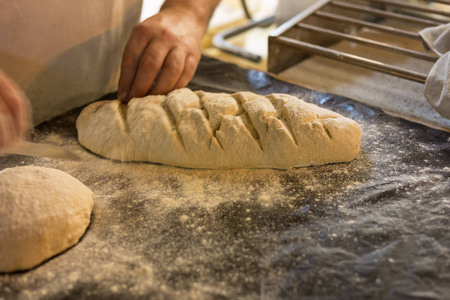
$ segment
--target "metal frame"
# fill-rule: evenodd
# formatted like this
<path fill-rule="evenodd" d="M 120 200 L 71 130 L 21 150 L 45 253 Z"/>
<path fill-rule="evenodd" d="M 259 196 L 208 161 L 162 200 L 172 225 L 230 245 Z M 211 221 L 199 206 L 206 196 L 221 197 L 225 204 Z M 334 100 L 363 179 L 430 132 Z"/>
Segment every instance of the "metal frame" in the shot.
<path fill-rule="evenodd" d="M 433 2 L 450 6 L 450 1 L 445 0 L 433 1 L 426 1 L 422 0 L 423 4 L 412 4 L 407 1 L 391 0 L 321 0 L 306 10 L 276 29 L 269 37 L 269 50 L 268 71 L 274 73 L 278 73 L 313 55 L 317 55 L 336 60 L 421 83 L 425 83 L 427 75 L 421 73 L 387 64 L 379 61 L 327 48 L 337 42 L 344 40 L 418 59 L 434 62 L 439 58 L 432 53 L 420 52 L 357 36 L 356 33 L 364 27 L 409 39 L 421 40 L 418 33 L 395 27 L 379 24 L 379 21 L 392 19 L 404 23 L 410 23 L 422 28 L 444 24 L 450 22 L 450 12 L 436 9 L 426 3 Z"/>
<path fill-rule="evenodd" d="M 259 63 L 263 58 L 259 55 L 251 53 L 243 48 L 232 44 L 227 41 L 227 39 L 245 32 L 251 29 L 258 27 L 265 27 L 269 26 L 273 23 L 275 19 L 275 15 L 270 16 L 265 18 L 261 20 L 255 21 L 249 11 L 247 4 L 245 0 L 241 0 L 242 7 L 246 16 L 249 21 L 247 24 L 240 26 L 224 30 L 216 34 L 213 38 L 212 42 L 215 47 L 223 51 L 257 63 Z"/>
<path fill-rule="evenodd" d="M 257 63 L 262 60 L 261 56 L 250 52 L 241 47 L 235 45 L 227 41 L 227 39 L 245 32 L 251 29 L 258 27 L 266 27 L 271 25 L 275 21 L 275 16 L 270 16 L 258 21 L 250 20 L 247 24 L 240 26 L 224 30 L 216 34 L 213 38 L 212 42 L 215 47 L 223 51 Z"/>

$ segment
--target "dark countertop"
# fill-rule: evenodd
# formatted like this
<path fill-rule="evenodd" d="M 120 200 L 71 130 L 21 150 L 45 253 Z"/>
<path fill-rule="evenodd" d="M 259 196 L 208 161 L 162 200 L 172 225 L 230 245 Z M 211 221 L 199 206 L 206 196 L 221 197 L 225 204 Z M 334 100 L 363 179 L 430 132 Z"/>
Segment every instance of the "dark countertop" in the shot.
<path fill-rule="evenodd" d="M 29 164 L 58 168 L 77 178 L 93 190 L 95 204 L 90 226 L 79 244 L 29 271 L 0 275 L 0 300 L 13 299 L 338 299 L 450 299 L 450 134 L 387 115 L 378 110 L 342 97 L 316 92 L 277 80 L 262 72 L 243 69 L 233 65 L 204 57 L 189 88 L 218 92 L 231 92 L 247 90 L 262 94 L 277 92 L 292 94 L 355 119 L 362 127 L 362 152 L 352 163 L 286 170 L 192 170 L 152 164 L 120 163 L 106 160 L 87 151 L 77 143 L 75 121 L 81 109 L 76 109 L 37 127 L 32 136 L 33 141 L 65 146 L 83 157 L 84 162 L 71 162 L 16 156 L 0 157 L 0 169 Z"/>

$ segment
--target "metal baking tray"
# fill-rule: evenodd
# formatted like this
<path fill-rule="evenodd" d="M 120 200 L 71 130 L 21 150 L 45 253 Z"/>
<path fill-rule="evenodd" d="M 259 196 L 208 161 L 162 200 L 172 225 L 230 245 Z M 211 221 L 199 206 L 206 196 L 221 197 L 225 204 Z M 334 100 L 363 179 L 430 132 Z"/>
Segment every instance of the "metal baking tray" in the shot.
<path fill-rule="evenodd" d="M 328 48 L 337 42 L 346 41 L 422 60 L 434 62 L 439 58 L 423 46 L 423 51 L 417 51 L 384 42 L 358 36 L 358 32 L 364 29 L 368 29 L 399 37 L 421 41 L 418 32 L 423 28 L 441 25 L 450 22 L 450 1 L 443 0 L 437 1 L 412 1 L 360 0 L 321 0 L 276 29 L 269 37 L 269 47 L 268 68 L 269 72 L 277 74 L 313 55 L 317 55 L 355 65 L 421 83 L 425 83 L 427 75 L 410 69 L 393 65 L 371 58 Z"/>

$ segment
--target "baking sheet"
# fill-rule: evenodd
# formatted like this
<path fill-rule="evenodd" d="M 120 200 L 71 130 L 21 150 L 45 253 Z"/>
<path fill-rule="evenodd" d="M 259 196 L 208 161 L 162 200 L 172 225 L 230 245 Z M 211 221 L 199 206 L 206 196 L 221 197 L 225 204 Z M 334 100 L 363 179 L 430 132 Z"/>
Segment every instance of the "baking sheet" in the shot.
<path fill-rule="evenodd" d="M 0 169 L 30 164 L 58 168 L 79 179 L 94 191 L 94 208 L 90 226 L 79 244 L 30 271 L 0 275 L 0 299 L 300 299 L 362 299 L 366 298 L 401 299 L 447 299 L 450 292 L 450 167 L 450 134 L 387 115 L 381 111 L 339 96 L 316 92 L 275 79 L 262 72 L 245 70 L 233 65 L 204 57 L 190 86 L 194 89 L 230 92 L 248 90 L 263 94 L 278 92 L 293 94 L 354 119 L 360 124 L 363 133 L 361 154 L 352 163 L 286 170 L 192 170 L 152 164 L 120 163 L 101 158 L 81 148 L 76 139 L 75 121 L 80 108 L 37 127 L 32 136 L 33 141 L 65 146 L 84 158 L 83 163 L 17 156 L 0 157 Z"/>

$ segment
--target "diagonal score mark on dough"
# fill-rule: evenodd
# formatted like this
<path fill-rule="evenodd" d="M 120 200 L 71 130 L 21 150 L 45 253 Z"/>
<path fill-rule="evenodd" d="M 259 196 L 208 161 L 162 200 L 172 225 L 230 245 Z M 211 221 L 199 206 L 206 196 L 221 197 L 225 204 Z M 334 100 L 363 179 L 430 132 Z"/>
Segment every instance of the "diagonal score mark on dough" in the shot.
<path fill-rule="evenodd" d="M 321 124 L 323 128 L 324 131 L 331 140 L 332 138 L 332 137 L 331 133 L 327 127 L 325 125 L 323 121 L 325 119 L 335 119 L 338 117 L 336 116 L 329 116 L 331 115 L 325 116 L 321 116 L 318 114 L 316 114 L 316 116 L 318 120 Z"/>
<path fill-rule="evenodd" d="M 249 133 L 250 135 L 255 141 L 258 145 L 261 150 L 264 151 L 263 147 L 262 146 L 261 138 L 248 113 L 244 110 L 244 112 L 237 117 L 241 117 L 246 129 Z"/>
<path fill-rule="evenodd" d="M 212 133 L 211 140 L 209 147 L 211 148 L 213 142 L 214 142 L 215 139 L 222 150 L 225 150 L 219 139 L 218 139 L 216 135 L 217 131 L 219 131 L 222 124 L 222 118 L 220 120 L 218 127 L 218 129 L 214 130 L 211 125 L 209 121 L 208 123 Z"/>
<path fill-rule="evenodd" d="M 121 127 L 123 127 L 126 134 L 129 135 L 130 131 L 129 125 L 127 121 L 127 119 L 128 105 L 121 102 L 120 102 L 117 108 L 120 116 Z"/>
<path fill-rule="evenodd" d="M 263 151 L 262 145 L 261 138 L 247 111 L 245 109 L 243 104 L 251 101 L 262 96 L 249 92 L 238 92 L 231 95 L 239 106 L 238 114 L 237 112 L 236 116 L 240 118 L 246 129 L 257 144 L 261 151 Z"/>
<path fill-rule="evenodd" d="M 210 146 L 211 147 L 215 140 L 216 140 L 221 149 L 225 150 L 221 142 L 217 137 L 217 132 L 221 130 L 221 127 L 223 122 L 223 118 L 227 116 L 237 116 L 239 112 L 243 111 L 242 105 L 231 95 L 227 94 L 219 94 L 221 98 L 211 99 L 206 100 L 204 99 L 212 94 L 201 92 L 196 94 L 200 100 L 200 108 L 206 120 L 208 120 L 209 128 L 212 133 L 211 139 Z M 215 111 L 209 112 L 207 106 L 212 101 L 216 100 L 220 99 L 224 102 L 216 104 L 216 107 L 222 108 Z M 226 98 L 232 99 L 235 102 L 233 103 L 226 102 Z M 233 111 L 233 108 L 237 108 L 237 111 Z M 224 103 L 229 104 L 224 106 Z"/>
<path fill-rule="evenodd" d="M 262 152 L 263 150 L 264 152 L 262 145 L 261 138 L 248 113 L 244 108 L 243 103 L 244 99 L 246 101 L 244 102 L 249 102 L 261 96 L 250 92 L 243 92 L 245 93 L 239 92 L 241 93 L 235 93 L 230 95 L 235 99 L 239 107 L 239 112 L 241 112 L 235 116 L 240 117 L 246 129 L 258 145 Z"/>
<path fill-rule="evenodd" d="M 211 122 L 208 117 L 208 112 L 204 106 L 204 104 L 200 104 L 202 105 L 198 108 L 201 110 L 204 117 L 208 122 L 206 122 L 211 132 L 211 137 L 210 135 L 211 140 L 209 144 L 209 148 L 211 148 L 214 141 L 215 140 L 222 150 L 226 150 L 223 147 L 223 146 L 219 140 L 216 135 L 216 132 L 220 130 L 220 126 L 222 125 L 221 118 L 217 129 L 214 129 L 212 126 Z"/>
<path fill-rule="evenodd" d="M 287 116 L 284 116 L 283 111 L 285 108 L 285 104 L 289 103 L 290 101 L 294 101 L 296 100 L 292 100 L 282 103 L 281 108 L 279 107 L 274 105 L 272 98 L 268 96 L 264 98 L 268 99 L 274 108 L 276 112 L 276 116 L 279 121 L 285 126 L 287 130 L 286 134 L 293 140 L 295 145 L 298 146 L 298 143 L 293 131 L 291 122 L 290 121 Z"/>
<path fill-rule="evenodd" d="M 285 127 L 287 130 L 286 134 L 293 140 L 295 145 L 297 146 L 299 145 L 295 136 L 293 132 L 292 128 L 288 122 L 288 121 L 282 118 L 277 118 L 279 119 L 281 123 L 283 123 Z"/>
<path fill-rule="evenodd" d="M 243 107 L 243 102 L 241 102 L 245 99 L 246 101 L 244 102 L 248 102 L 251 101 L 256 98 L 262 96 L 260 95 L 254 94 L 250 92 L 240 92 L 232 94 L 229 96 L 233 97 L 238 104 L 240 108 L 240 109 L 241 114 L 244 110 Z"/>
<path fill-rule="evenodd" d="M 172 131 L 175 131 L 176 133 L 176 137 L 180 143 L 184 151 L 186 151 L 186 148 L 184 142 L 178 129 L 178 125 L 179 125 L 175 120 L 175 118 L 171 112 L 166 102 L 167 97 L 162 101 L 161 101 L 160 105 L 163 109 L 166 115 L 166 116 L 170 123 L 172 127 Z"/>
<path fill-rule="evenodd" d="M 209 147 L 210 148 L 211 148 L 214 141 L 214 140 L 218 142 L 217 143 L 221 149 L 225 151 L 225 150 L 222 144 L 219 139 L 215 136 L 216 132 L 215 130 L 213 133 L 214 134 L 211 139 L 211 141 Z M 220 129 L 220 126 L 219 129 L 217 131 L 221 130 Z"/>
<path fill-rule="evenodd" d="M 286 116 L 284 116 L 283 112 L 285 108 L 285 105 L 291 101 L 294 101 L 292 100 L 288 101 L 283 103 L 281 108 L 277 110 L 277 115 L 278 115 L 281 122 L 283 122 L 288 130 L 288 133 L 294 142 L 297 147 L 299 144 L 293 130 L 293 127 L 290 119 Z"/>
<path fill-rule="evenodd" d="M 332 139 L 331 133 L 330 132 L 323 122 L 323 120 L 322 119 L 318 119 L 318 122 L 320 122 L 322 126 L 324 131 L 329 138 L 330 139 Z"/>

